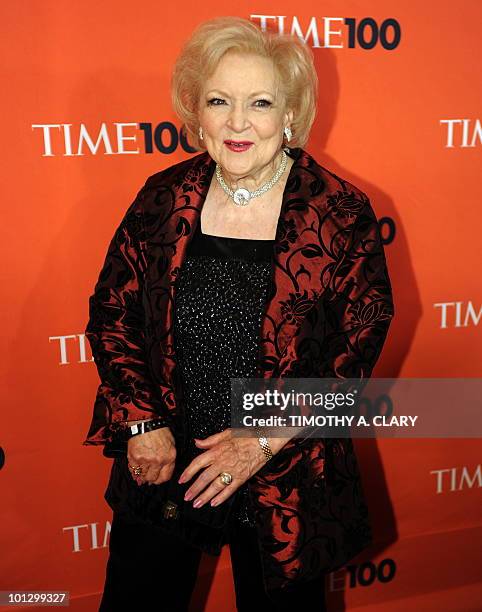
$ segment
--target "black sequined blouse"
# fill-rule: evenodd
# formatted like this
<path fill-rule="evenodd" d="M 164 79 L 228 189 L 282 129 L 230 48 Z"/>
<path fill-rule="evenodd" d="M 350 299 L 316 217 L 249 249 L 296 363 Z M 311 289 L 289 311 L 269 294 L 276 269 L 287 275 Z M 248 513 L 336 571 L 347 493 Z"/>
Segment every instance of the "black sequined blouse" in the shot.
<path fill-rule="evenodd" d="M 274 241 L 223 237 L 203 234 L 200 219 L 187 250 L 176 281 L 174 316 L 174 340 L 177 366 L 183 391 L 183 398 L 188 430 L 192 437 L 203 438 L 230 427 L 230 378 L 255 377 L 259 345 L 260 327 L 266 301 L 272 266 L 271 261 Z M 246 482 L 238 491 L 232 515 L 233 520 L 254 526 L 254 518 Z"/>

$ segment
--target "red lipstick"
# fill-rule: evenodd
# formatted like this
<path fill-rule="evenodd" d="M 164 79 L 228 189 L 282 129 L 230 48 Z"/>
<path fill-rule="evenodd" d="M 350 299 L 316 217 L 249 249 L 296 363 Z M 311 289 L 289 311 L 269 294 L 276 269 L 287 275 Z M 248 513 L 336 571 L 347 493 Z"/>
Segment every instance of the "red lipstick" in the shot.
<path fill-rule="evenodd" d="M 240 152 L 242 152 L 248 150 L 254 143 L 251 141 L 241 141 L 229 140 L 225 140 L 224 143 L 231 151 Z"/>

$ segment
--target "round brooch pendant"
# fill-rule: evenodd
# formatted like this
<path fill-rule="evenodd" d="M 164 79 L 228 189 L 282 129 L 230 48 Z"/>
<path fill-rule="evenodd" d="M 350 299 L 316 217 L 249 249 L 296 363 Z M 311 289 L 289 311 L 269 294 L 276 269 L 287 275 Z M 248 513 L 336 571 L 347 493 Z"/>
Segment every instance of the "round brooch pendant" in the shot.
<path fill-rule="evenodd" d="M 243 188 L 239 188 L 234 192 L 233 197 L 235 203 L 239 206 L 246 206 L 251 198 L 250 192 L 247 189 Z"/>

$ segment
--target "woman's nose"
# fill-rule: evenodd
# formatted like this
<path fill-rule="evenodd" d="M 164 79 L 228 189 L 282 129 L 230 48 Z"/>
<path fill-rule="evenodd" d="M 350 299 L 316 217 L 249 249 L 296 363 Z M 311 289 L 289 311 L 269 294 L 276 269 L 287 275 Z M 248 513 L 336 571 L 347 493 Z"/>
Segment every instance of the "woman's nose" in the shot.
<path fill-rule="evenodd" d="M 242 105 L 233 105 L 230 111 L 228 119 L 228 126 L 235 131 L 242 131 L 247 128 L 249 123 L 247 119 L 247 115 L 245 109 Z"/>

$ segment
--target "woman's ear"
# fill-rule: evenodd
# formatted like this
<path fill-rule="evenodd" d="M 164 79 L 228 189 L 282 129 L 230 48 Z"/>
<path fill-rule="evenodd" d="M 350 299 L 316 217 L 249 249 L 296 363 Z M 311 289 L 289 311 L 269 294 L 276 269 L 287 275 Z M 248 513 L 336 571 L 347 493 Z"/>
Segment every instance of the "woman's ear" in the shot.
<path fill-rule="evenodd" d="M 290 110 L 285 113 L 285 126 L 291 127 L 294 117 L 294 113 L 293 110 Z"/>

